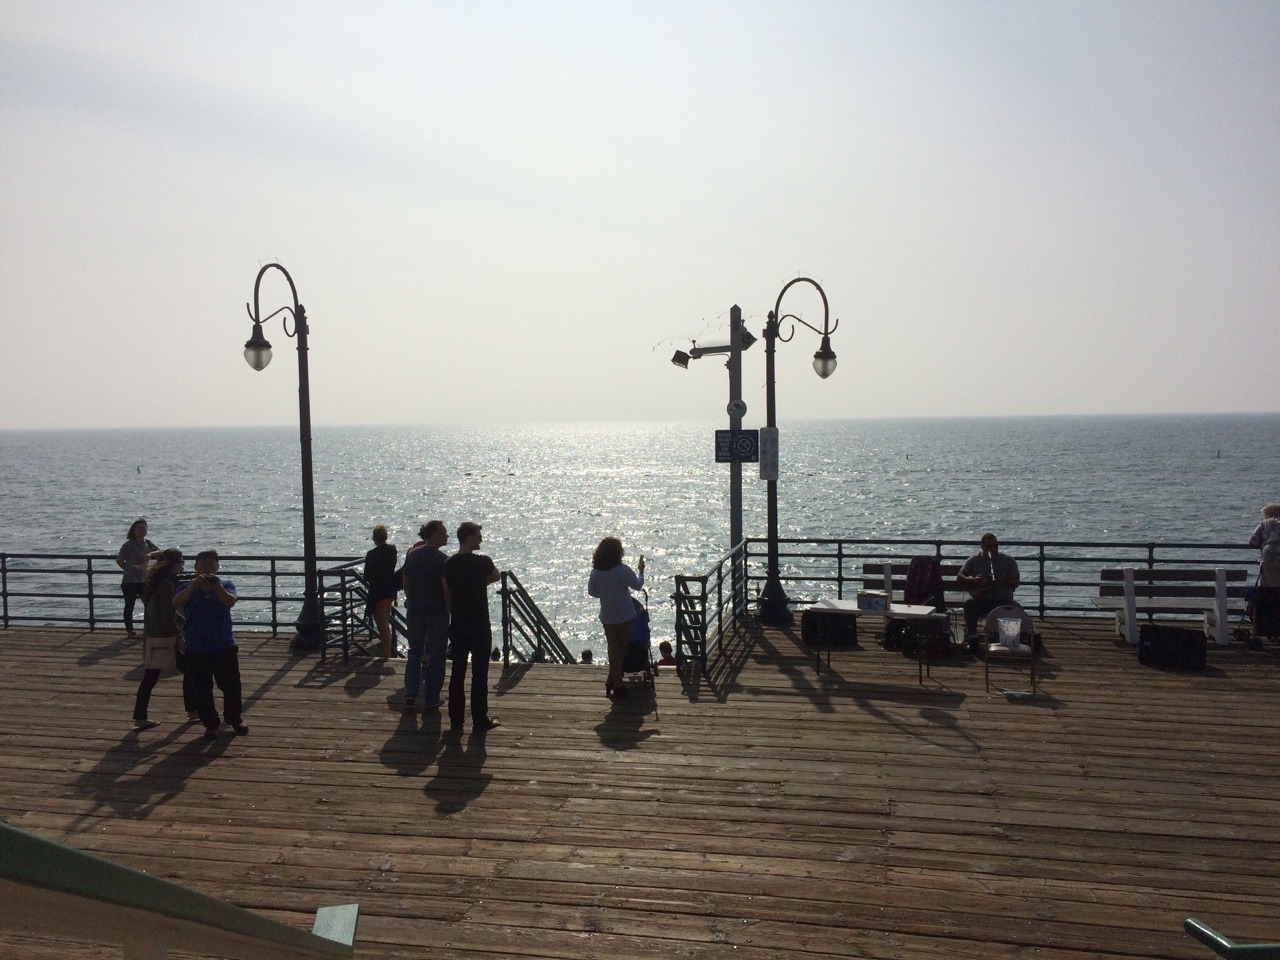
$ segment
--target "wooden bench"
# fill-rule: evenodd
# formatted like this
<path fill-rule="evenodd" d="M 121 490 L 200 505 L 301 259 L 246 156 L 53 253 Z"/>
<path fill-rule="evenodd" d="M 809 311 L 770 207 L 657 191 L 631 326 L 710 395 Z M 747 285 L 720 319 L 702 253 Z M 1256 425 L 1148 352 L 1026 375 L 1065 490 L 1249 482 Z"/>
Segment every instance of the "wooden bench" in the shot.
<path fill-rule="evenodd" d="M 887 562 L 867 562 L 862 565 L 861 585 L 863 590 L 883 590 L 888 594 L 891 601 L 896 598 L 899 602 L 903 601 L 909 566 L 909 561 L 893 559 Z M 941 565 L 941 574 L 944 590 L 944 599 L 948 608 L 961 606 L 967 593 L 958 586 L 956 578 L 963 564 L 945 564 Z"/>
<path fill-rule="evenodd" d="M 892 558 L 886 561 L 866 562 L 862 565 L 861 585 L 863 590 L 883 590 L 891 602 L 904 602 L 907 579 L 910 563 L 909 559 Z M 942 563 L 940 567 L 945 611 L 949 617 L 962 605 L 968 593 L 959 587 L 956 578 L 963 565 Z M 945 651 L 935 650 L 922 642 L 916 646 L 916 656 L 921 672 L 921 681 L 929 674 L 930 662 L 934 657 L 941 655 L 949 658 L 953 654 L 956 641 L 957 626 L 954 620 L 948 628 L 950 639 L 947 643 Z"/>
<path fill-rule="evenodd" d="M 1249 571 L 1241 568 L 1104 568 L 1100 574 L 1098 594 L 1093 600 L 1095 607 L 1115 612 L 1117 633 L 1132 645 L 1138 643 L 1137 614 L 1160 615 L 1202 615 L 1206 635 L 1213 637 L 1217 645 L 1224 646 L 1228 643 L 1230 615 L 1244 613 L 1246 606 L 1245 593 L 1250 577 Z"/>

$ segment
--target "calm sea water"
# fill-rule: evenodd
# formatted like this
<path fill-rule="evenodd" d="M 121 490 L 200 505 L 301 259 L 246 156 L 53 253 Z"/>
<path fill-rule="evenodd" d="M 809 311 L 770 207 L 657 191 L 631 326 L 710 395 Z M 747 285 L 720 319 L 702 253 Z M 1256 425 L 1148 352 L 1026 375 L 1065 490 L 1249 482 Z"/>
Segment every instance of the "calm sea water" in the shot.
<path fill-rule="evenodd" d="M 780 532 L 783 537 L 902 537 L 974 539 L 990 528 L 1008 539 L 1240 542 L 1249 536 L 1263 503 L 1280 499 L 1280 414 L 1230 416 L 1076 417 L 828 421 L 787 424 L 781 433 Z M 661 622 L 675 573 L 701 573 L 728 549 L 728 466 L 713 463 L 712 425 L 681 423 L 584 423 L 482 428 L 428 427 L 316 428 L 314 442 L 318 550 L 322 556 L 362 556 L 373 524 L 385 522 L 403 553 L 424 519 L 475 520 L 485 525 L 485 549 L 503 569 L 513 569 L 573 645 L 603 647 L 585 584 L 591 550 L 604 534 L 620 535 L 632 560 L 641 551 L 647 556 L 655 620 Z M 263 429 L 0 432 L 0 551 L 115 552 L 135 516 L 147 516 L 153 542 L 191 552 L 211 545 L 225 554 L 301 554 L 299 452 L 296 428 Z M 745 533 L 765 535 L 765 486 L 749 464 L 744 469 Z"/>

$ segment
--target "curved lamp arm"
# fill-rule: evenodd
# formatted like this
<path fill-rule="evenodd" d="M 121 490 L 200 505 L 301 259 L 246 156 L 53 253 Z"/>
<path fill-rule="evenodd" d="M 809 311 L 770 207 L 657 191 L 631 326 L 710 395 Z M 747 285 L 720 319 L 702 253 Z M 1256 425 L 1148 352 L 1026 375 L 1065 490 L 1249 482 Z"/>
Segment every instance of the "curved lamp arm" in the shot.
<path fill-rule="evenodd" d="M 782 320 L 791 320 L 799 323 L 820 335 L 822 339 L 819 350 L 814 354 L 813 363 L 814 370 L 820 378 L 826 379 L 835 371 L 837 362 L 835 354 L 831 347 L 830 336 L 838 327 L 838 318 L 833 325 L 830 321 L 828 300 L 822 287 L 815 281 L 806 277 L 797 277 L 785 284 L 778 296 L 774 309 L 769 315 L 769 321 L 774 327 L 776 338 L 787 343 L 794 337 L 794 327 L 786 337 L 780 336 L 780 324 Z M 792 286 L 801 282 L 809 284 L 817 290 L 823 303 L 824 313 L 823 325 L 821 330 L 794 314 L 780 315 L 780 307 L 783 297 Z"/>
<path fill-rule="evenodd" d="M 287 313 L 293 320 L 293 330 L 285 321 L 284 328 L 287 336 L 292 337 L 296 336 L 300 327 L 305 327 L 306 320 L 305 309 L 299 302 L 295 284 L 287 270 L 281 264 L 273 262 L 265 265 L 260 270 L 255 281 L 252 309 L 247 302 L 245 307 L 253 324 L 250 340 L 245 343 L 244 355 L 247 363 L 256 371 L 264 370 L 272 358 L 272 349 L 262 330 L 262 325 L 282 313 Z M 276 269 L 284 276 L 289 285 L 294 305 L 282 307 L 265 317 L 261 317 L 259 304 L 260 286 L 264 276 L 270 269 Z"/>

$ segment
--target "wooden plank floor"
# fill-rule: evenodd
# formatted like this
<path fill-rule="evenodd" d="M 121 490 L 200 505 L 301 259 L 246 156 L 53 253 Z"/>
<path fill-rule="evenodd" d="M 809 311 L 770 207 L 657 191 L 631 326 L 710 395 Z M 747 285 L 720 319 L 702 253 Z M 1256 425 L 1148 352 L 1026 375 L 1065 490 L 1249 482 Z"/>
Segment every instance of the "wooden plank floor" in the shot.
<path fill-rule="evenodd" d="M 307 928 L 316 906 L 356 901 L 362 909 L 357 956 L 364 958 L 621 958 L 1208 957 L 1179 927 L 1191 915 L 1240 940 L 1280 940 L 1280 658 L 1275 650 L 1211 649 L 1209 670 L 1193 674 L 1143 669 L 1097 620 L 1047 623 L 1042 697 L 1023 700 L 984 690 L 981 663 L 940 666 L 922 688 L 913 662 L 873 644 L 837 655 L 821 676 L 790 632 L 752 629 L 730 644 L 707 677 L 686 685 L 670 672 L 657 678 L 657 696 L 606 701 L 601 667 L 540 665 L 504 671 L 491 702 L 503 726 L 484 737 L 443 733 L 438 720 L 399 712 L 401 667 L 289 657 L 285 640 L 250 634 L 240 637 L 250 736 L 207 745 L 182 716 L 177 678 L 162 680 L 153 703 L 154 730 L 135 735 L 129 727 L 140 645 L 110 632 L 10 629 L 0 635 L 0 817 L 18 826 Z M 0 957 L 110 957 L 115 950 L 10 937 L 0 937 Z M 1027 677 L 1005 668 L 992 680 L 1022 691 Z"/>

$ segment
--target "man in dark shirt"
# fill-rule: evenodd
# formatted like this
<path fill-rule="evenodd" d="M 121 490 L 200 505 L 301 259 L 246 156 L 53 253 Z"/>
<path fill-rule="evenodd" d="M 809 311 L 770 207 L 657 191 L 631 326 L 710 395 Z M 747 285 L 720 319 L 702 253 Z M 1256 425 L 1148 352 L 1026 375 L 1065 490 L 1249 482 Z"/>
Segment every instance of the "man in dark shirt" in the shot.
<path fill-rule="evenodd" d="M 482 543 L 481 525 L 464 521 L 457 530 L 459 552 L 446 560 L 443 568 L 444 594 L 450 617 L 449 627 L 452 667 L 450 678 L 448 707 L 452 728 L 457 729 L 463 725 L 466 709 L 465 687 L 468 655 L 471 660 L 471 712 L 474 732 L 483 733 L 499 725 L 488 714 L 487 676 L 492 644 L 492 635 L 489 617 L 487 587 L 500 579 L 500 574 L 491 559 L 476 552 Z"/>
<path fill-rule="evenodd" d="M 964 603 L 967 641 L 971 650 L 976 652 L 979 644 L 978 622 L 998 606 L 1015 603 L 1013 593 L 1020 583 L 1019 568 L 1013 558 L 999 552 L 996 534 L 988 533 L 981 538 L 981 551 L 968 559 L 962 567 L 957 578 L 960 585 L 971 595 Z"/>
<path fill-rule="evenodd" d="M 441 697 L 445 675 L 445 664 L 448 644 L 449 614 L 444 595 L 443 570 L 446 558 L 441 549 L 449 538 L 443 521 L 431 520 L 418 531 L 422 541 L 409 550 L 402 571 L 402 585 L 405 593 L 408 642 L 408 659 L 405 672 L 405 710 L 415 710 L 418 691 L 425 677 L 424 709 L 435 710 L 443 705 Z"/>

